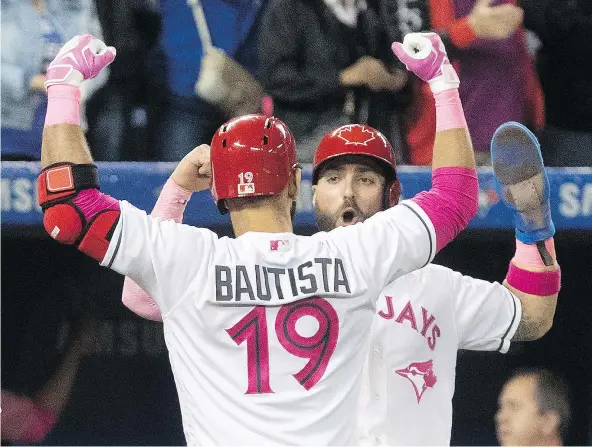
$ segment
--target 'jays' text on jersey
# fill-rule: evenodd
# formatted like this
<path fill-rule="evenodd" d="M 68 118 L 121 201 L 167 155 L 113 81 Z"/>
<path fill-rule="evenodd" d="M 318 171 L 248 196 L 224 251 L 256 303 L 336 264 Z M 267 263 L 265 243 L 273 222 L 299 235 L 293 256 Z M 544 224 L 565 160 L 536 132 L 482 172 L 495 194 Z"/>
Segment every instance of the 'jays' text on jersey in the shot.
<path fill-rule="evenodd" d="M 452 398 L 454 393 L 457 353 L 458 349 L 507 352 L 520 321 L 522 312 L 520 300 L 502 285 L 472 278 L 441 266 L 431 264 L 394 281 L 383 290 L 377 303 L 377 312 L 371 329 L 370 348 L 364 371 L 358 426 L 362 445 L 450 445 L 452 420 Z"/>
<path fill-rule="evenodd" d="M 259 445 L 268 444 L 351 444 L 356 442 L 356 413 L 360 392 L 360 379 L 366 357 L 371 323 L 376 311 L 376 299 L 384 286 L 401 275 L 426 265 L 435 255 L 435 235 L 432 223 L 417 204 L 407 201 L 359 224 L 308 237 L 285 233 L 249 232 L 235 239 L 219 238 L 211 231 L 152 218 L 125 202 L 121 202 L 121 216 L 102 264 L 131 278 L 155 299 L 163 315 L 164 333 L 179 397 L 187 444 Z"/>

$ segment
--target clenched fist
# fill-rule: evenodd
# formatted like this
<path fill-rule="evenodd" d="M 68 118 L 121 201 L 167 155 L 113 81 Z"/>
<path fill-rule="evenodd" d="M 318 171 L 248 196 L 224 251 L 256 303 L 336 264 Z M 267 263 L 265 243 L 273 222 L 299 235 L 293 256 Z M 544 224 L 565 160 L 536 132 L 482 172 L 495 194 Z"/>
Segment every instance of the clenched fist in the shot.
<path fill-rule="evenodd" d="M 211 179 L 210 145 L 202 144 L 191 151 L 182 159 L 172 174 L 171 178 L 175 184 L 191 192 L 198 192 L 209 188 Z"/>
<path fill-rule="evenodd" d="M 49 66 L 46 75 L 45 87 L 47 88 L 53 85 L 71 85 L 78 87 L 81 85 L 82 81 L 96 77 L 102 69 L 111 63 L 115 59 L 116 51 L 114 47 L 108 47 L 100 40 L 89 34 L 76 36 L 67 42 L 61 49 Z"/>
<path fill-rule="evenodd" d="M 396 56 L 404 63 L 408 70 L 412 71 L 421 79 L 429 83 L 433 93 L 438 93 L 445 90 L 458 88 L 459 84 L 459 79 L 454 69 L 450 63 L 443 43 L 440 37 L 435 33 L 432 32 L 428 33 L 409 33 L 404 38 L 403 43 L 395 42 L 392 45 L 392 49 Z"/>

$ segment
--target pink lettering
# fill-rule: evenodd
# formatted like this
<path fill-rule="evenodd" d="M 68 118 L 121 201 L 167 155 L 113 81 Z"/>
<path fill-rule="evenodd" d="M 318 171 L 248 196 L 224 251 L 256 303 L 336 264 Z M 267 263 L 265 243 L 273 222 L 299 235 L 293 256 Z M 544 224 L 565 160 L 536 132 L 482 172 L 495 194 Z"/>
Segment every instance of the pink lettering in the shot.
<path fill-rule="evenodd" d="M 393 307 L 392 298 L 391 296 L 385 296 L 385 298 L 387 305 L 387 312 L 389 313 L 385 313 L 382 310 L 378 312 L 378 315 L 385 319 L 392 319 L 394 316 L 394 311 Z"/>
<path fill-rule="evenodd" d="M 433 315 L 429 315 L 431 316 L 427 320 L 428 312 L 422 305 L 423 328 L 421 332 L 421 333 L 425 338 L 427 330 L 433 322 L 434 322 L 435 318 Z"/>
<path fill-rule="evenodd" d="M 438 325 L 435 325 L 432 329 L 432 337 L 427 337 L 428 347 L 433 351 L 435 348 L 436 344 L 436 340 L 440 335 L 440 329 Z"/>
<path fill-rule="evenodd" d="M 408 320 L 410 323 L 412 328 L 416 330 L 417 330 L 417 327 L 415 318 L 412 307 L 410 302 L 409 300 L 395 321 L 401 324 L 403 320 Z"/>

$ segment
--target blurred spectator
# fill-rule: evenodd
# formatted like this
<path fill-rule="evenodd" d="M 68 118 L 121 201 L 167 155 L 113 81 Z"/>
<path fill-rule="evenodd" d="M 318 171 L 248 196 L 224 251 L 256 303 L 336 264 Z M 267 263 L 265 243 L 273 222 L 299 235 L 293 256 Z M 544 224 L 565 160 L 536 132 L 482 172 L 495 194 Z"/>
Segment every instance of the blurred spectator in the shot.
<path fill-rule="evenodd" d="M 501 445 L 563 445 L 566 438 L 570 419 L 570 410 L 567 385 L 560 377 L 550 371 L 542 369 L 524 369 L 516 372 L 505 384 L 499 398 L 499 407 L 495 418 L 498 440 Z"/>
<path fill-rule="evenodd" d="M 489 144 L 494 131 L 501 123 L 512 120 L 527 124 L 535 130 L 542 126 L 543 117 L 541 92 L 531 59 L 527 52 L 525 37 L 521 24 L 523 13 L 511 0 L 422 0 L 411 2 L 382 2 L 381 7 L 388 25 L 391 38 L 397 41 L 404 34 L 430 28 L 439 33 L 444 39 L 451 60 L 457 69 L 461 80 L 460 93 L 476 153 L 477 163 L 481 165 L 489 164 Z M 413 101 L 406 117 L 407 136 L 409 159 L 412 164 L 427 165 L 431 164 L 435 122 L 434 100 L 426 84 L 412 77 Z"/>
<path fill-rule="evenodd" d="M 52 429 L 58 420 L 70 398 L 71 393 L 80 364 L 85 355 L 90 354 L 96 335 L 96 325 L 93 319 L 85 319 L 79 327 L 72 334 L 62 361 L 53 375 L 33 397 L 29 397 L 2 390 L 1 395 L 1 436 L 3 441 L 19 443 L 36 443 L 42 441 Z"/>
<path fill-rule="evenodd" d="M 181 160 L 192 148 L 201 143 L 209 143 L 215 131 L 226 119 L 217 108 L 195 96 L 194 88 L 200 69 L 202 54 L 202 47 L 191 7 L 183 0 L 160 0 L 160 7 L 163 23 L 161 42 L 166 58 L 166 83 L 169 91 L 159 130 L 159 141 L 156 148 L 156 156 L 159 160 L 176 161 Z M 201 2 L 214 46 L 222 49 L 252 74 L 256 74 L 257 60 L 256 46 L 260 15 L 265 5 L 266 0 L 239 0 L 230 2 L 223 0 L 201 0 Z"/>
<path fill-rule="evenodd" d="M 295 135 L 299 162 L 311 162 L 319 141 L 327 132 L 341 125 L 356 122 L 364 122 L 380 128 L 372 119 L 377 117 L 370 111 L 385 107 L 376 107 L 376 100 L 383 97 L 385 93 L 370 94 L 374 92 L 400 90 L 407 82 L 406 70 L 394 69 L 396 63 L 382 23 L 373 9 L 363 0 L 271 0 L 263 20 L 259 44 L 260 69 L 259 77 L 265 89 L 273 98 L 275 115 L 285 121 Z"/>
<path fill-rule="evenodd" d="M 41 138 L 45 116 L 47 99 L 44 85 L 46 69 L 64 43 L 77 34 L 90 33 L 100 38 L 102 35 L 93 0 L 2 0 L 1 35 L 2 39 L 1 58 L 1 93 L 2 99 L 1 112 L 2 130 L 1 128 L 2 159 L 40 160 Z M 85 100 L 107 80 L 108 72 L 100 74 L 95 80 L 82 88 L 81 104 L 83 109 Z"/>
<path fill-rule="evenodd" d="M 97 0 L 98 13 L 103 27 L 105 42 L 117 48 L 117 57 L 110 67 L 111 73 L 107 83 L 88 105 L 89 133 L 89 142 L 96 160 L 146 160 L 152 157 L 151 149 L 154 145 L 156 131 L 150 122 L 158 122 L 158 109 L 162 105 L 164 85 L 164 59 L 157 45 L 161 24 L 158 6 L 154 0 Z"/>
<path fill-rule="evenodd" d="M 525 26 L 537 34 L 542 43 L 537 60 L 539 74 L 545 97 L 546 127 L 541 137 L 541 145 L 546 164 L 553 166 L 592 166 L 592 81 L 590 77 L 590 62 L 592 58 L 592 0 L 518 0 L 525 12 Z"/>

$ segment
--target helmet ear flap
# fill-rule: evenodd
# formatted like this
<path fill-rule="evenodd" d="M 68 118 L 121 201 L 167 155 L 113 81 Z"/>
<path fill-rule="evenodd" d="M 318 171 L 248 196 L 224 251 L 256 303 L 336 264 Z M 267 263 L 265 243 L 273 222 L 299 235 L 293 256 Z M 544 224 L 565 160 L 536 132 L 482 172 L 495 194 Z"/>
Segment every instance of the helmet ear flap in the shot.
<path fill-rule="evenodd" d="M 401 194 L 401 186 L 399 180 L 395 179 L 391 184 L 386 186 L 385 189 L 384 201 L 385 209 L 392 207 L 398 204 Z"/>

